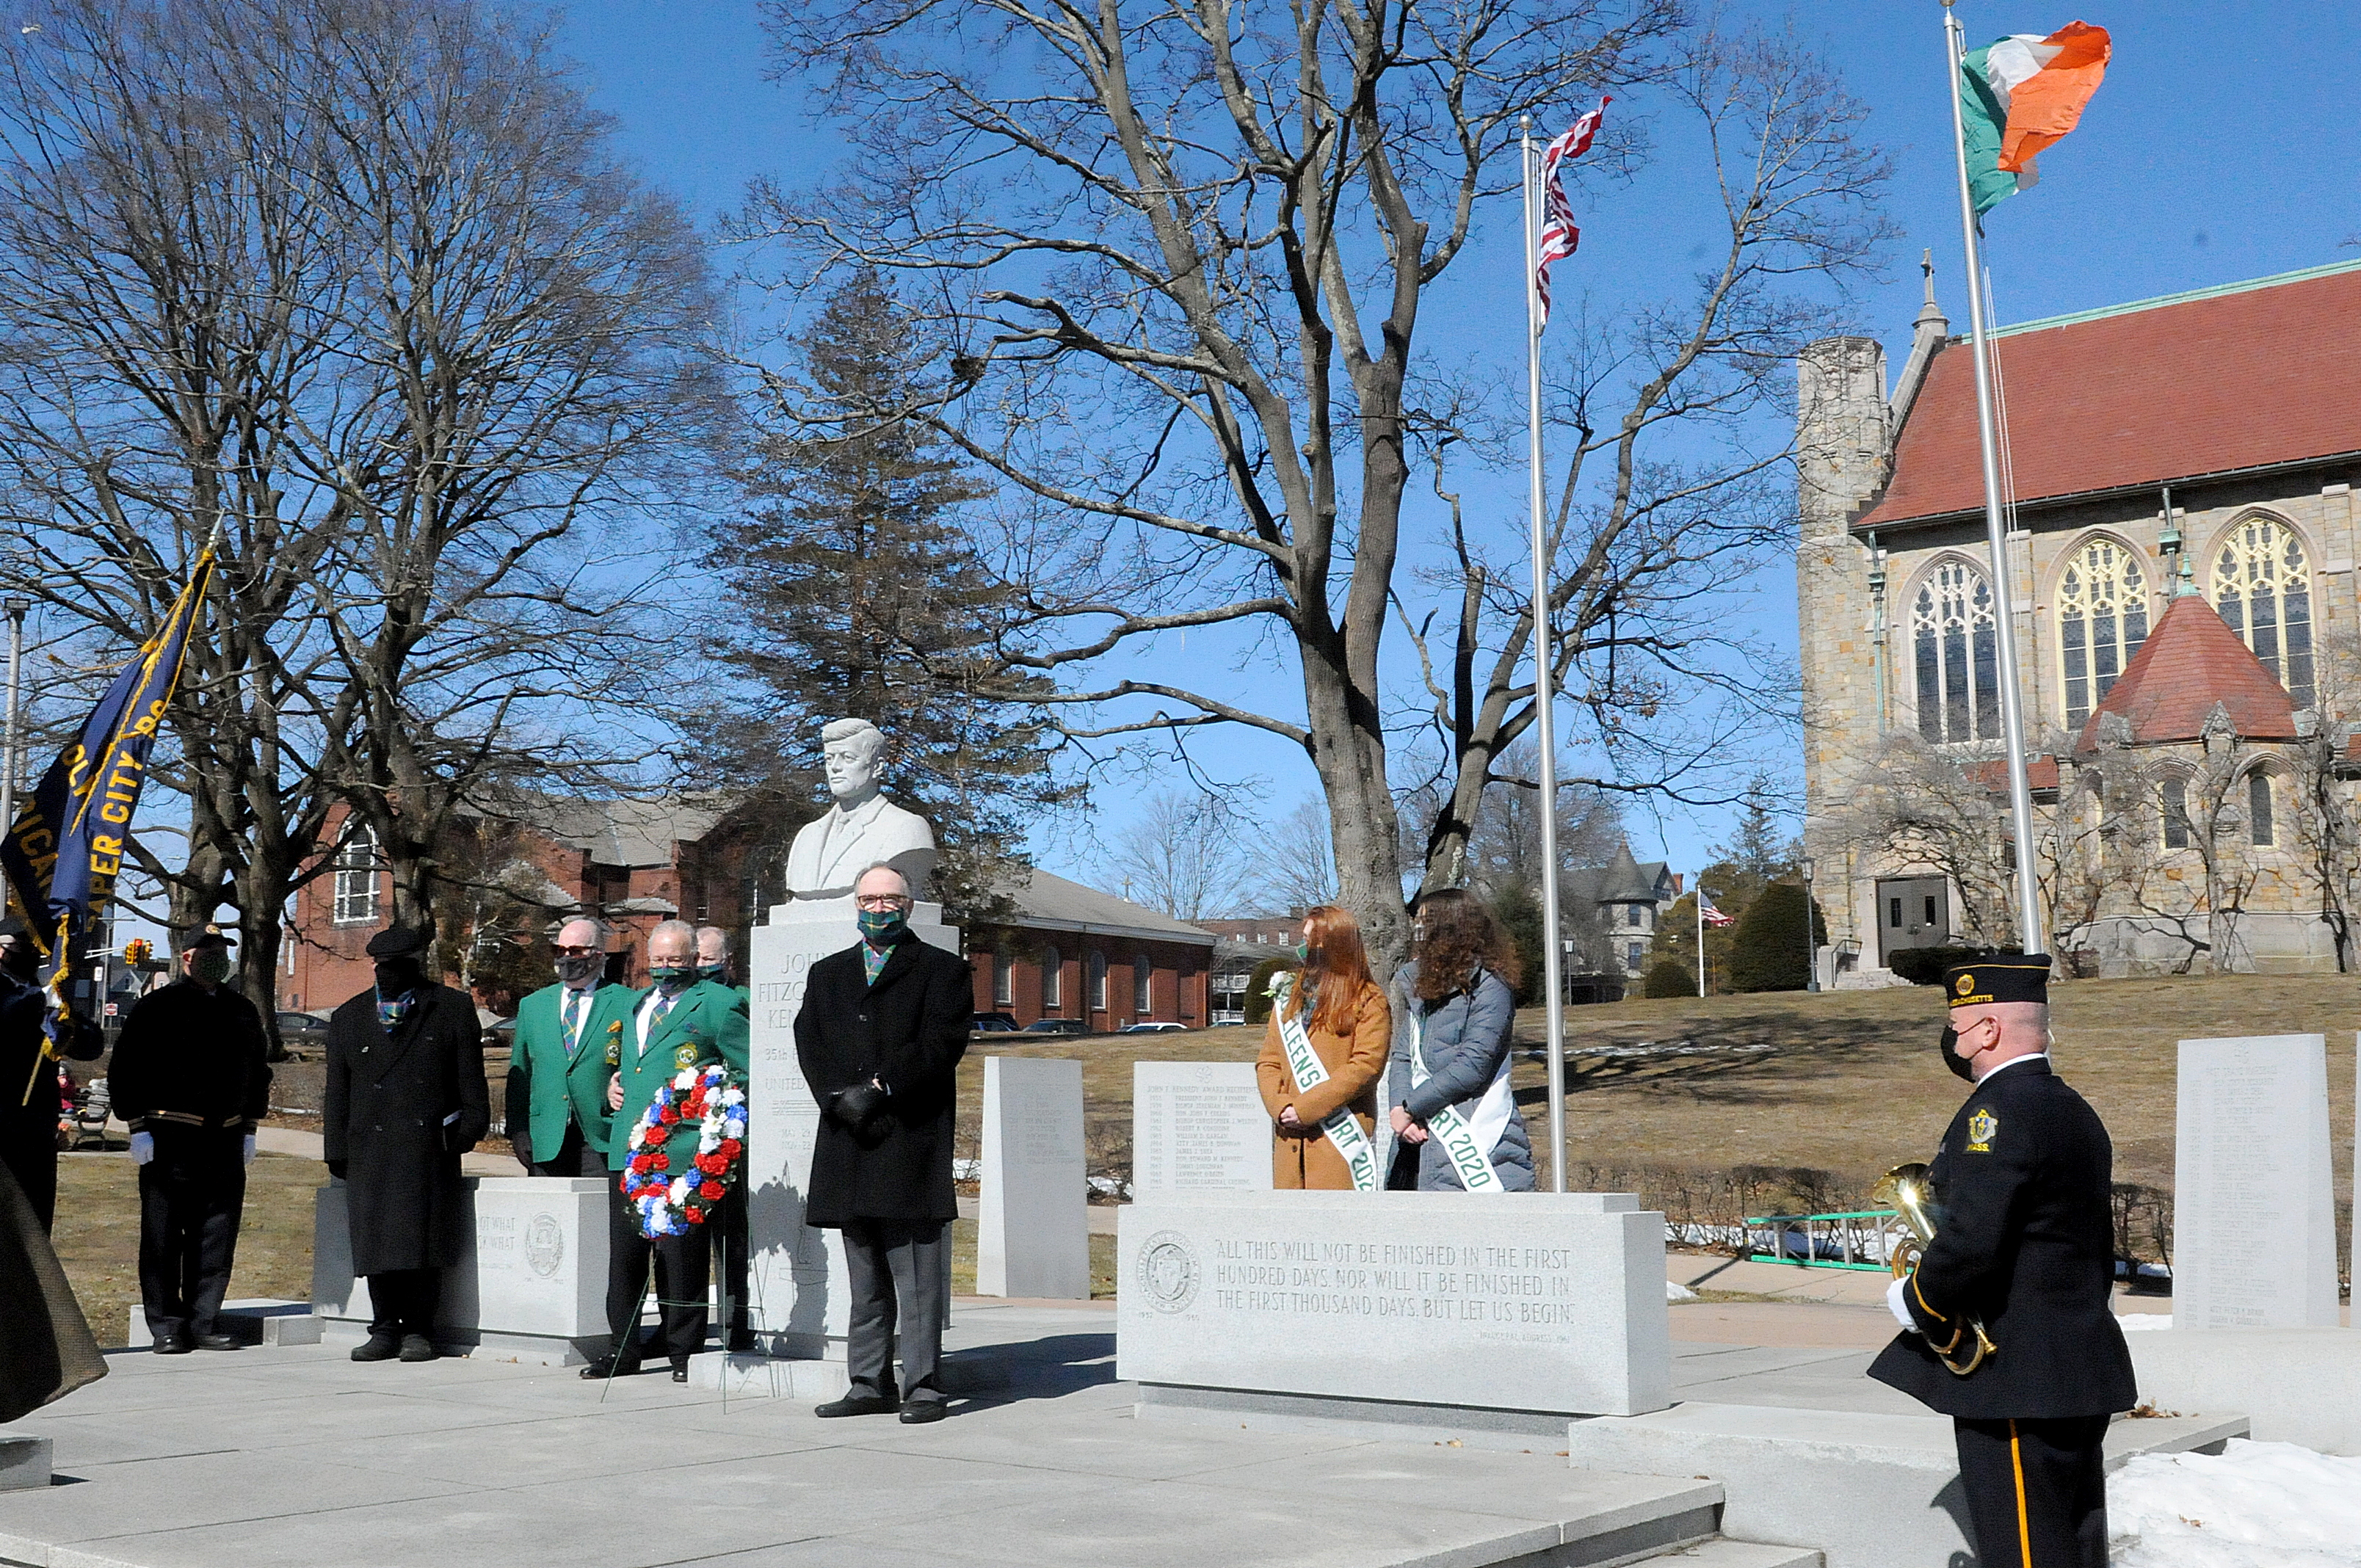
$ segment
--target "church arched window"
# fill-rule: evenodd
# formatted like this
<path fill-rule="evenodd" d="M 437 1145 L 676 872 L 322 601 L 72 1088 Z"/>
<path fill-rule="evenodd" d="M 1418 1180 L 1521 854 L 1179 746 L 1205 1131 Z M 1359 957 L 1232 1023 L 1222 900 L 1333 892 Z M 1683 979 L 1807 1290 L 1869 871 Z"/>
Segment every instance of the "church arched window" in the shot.
<path fill-rule="evenodd" d="M 2236 522 L 2217 550 L 2210 578 L 2211 598 L 2221 617 L 2282 683 L 2298 710 L 2313 707 L 2314 690 L 2309 567 L 2302 543 L 2294 531 L 2271 517 L 2257 515 Z"/>
<path fill-rule="evenodd" d="M 2093 540 L 2073 555 L 2059 581 L 2057 598 L 2064 706 L 2068 727 L 2080 729 L 2144 641 L 2147 631 L 2147 602 L 2145 575 L 2135 553 L 2111 539 Z"/>
<path fill-rule="evenodd" d="M 1985 577 L 1964 561 L 1944 560 L 1921 584 L 1911 610 L 1918 728 L 1923 739 L 1938 743 L 1998 738 L 2000 730 L 1996 628 L 1992 591 Z"/>

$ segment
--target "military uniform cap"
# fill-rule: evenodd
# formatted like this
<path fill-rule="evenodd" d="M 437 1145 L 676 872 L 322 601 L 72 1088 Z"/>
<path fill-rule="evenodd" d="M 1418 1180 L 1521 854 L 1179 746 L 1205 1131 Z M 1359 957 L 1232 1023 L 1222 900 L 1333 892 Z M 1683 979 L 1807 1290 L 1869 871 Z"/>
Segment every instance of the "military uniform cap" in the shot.
<path fill-rule="evenodd" d="M 428 933 L 422 928 L 395 927 L 379 933 L 370 938 L 365 948 L 366 956 L 373 959 L 392 959 L 420 955 L 425 952 L 430 943 Z"/>
<path fill-rule="evenodd" d="M 0 918 L 0 939 L 29 937 L 29 933 L 24 922 L 14 915 Z"/>
<path fill-rule="evenodd" d="M 1951 966 L 1943 974 L 1948 1006 L 1952 1007 L 2013 1003 L 2048 1003 L 2047 985 L 2053 960 L 2048 954 L 2001 953 L 1986 955 Z"/>
<path fill-rule="evenodd" d="M 182 952 L 213 949 L 225 949 L 235 945 L 235 939 L 215 925 L 208 924 L 192 934 L 179 946 Z"/>

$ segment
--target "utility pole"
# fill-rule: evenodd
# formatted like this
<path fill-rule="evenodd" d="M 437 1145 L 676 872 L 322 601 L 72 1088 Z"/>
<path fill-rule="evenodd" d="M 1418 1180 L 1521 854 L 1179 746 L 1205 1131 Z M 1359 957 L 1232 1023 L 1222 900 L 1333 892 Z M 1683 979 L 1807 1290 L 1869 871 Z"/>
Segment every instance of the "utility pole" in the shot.
<path fill-rule="evenodd" d="M 13 825 L 16 809 L 16 791 L 21 769 L 19 759 L 19 705 L 22 646 L 25 620 L 31 607 L 30 601 L 16 596 L 0 601 L 0 612 L 10 621 L 6 675 L 5 736 L 0 738 L 0 834 L 5 834 Z"/>

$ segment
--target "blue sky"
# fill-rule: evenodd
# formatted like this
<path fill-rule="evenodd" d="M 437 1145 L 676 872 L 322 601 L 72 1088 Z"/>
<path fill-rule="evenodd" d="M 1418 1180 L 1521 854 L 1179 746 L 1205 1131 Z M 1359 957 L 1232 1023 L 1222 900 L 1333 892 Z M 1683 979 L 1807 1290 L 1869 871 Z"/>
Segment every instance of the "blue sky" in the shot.
<path fill-rule="evenodd" d="M 2361 148 L 2343 63 L 2361 55 L 2361 13 L 2328 3 L 2224 6 L 2147 1 L 2085 17 L 2113 29 L 2116 56 L 2080 131 L 2042 158 L 2043 184 L 2004 203 L 1988 218 L 1988 256 L 2001 320 L 2017 321 L 2309 266 L 2354 254 L 2344 243 L 2361 228 L 2355 181 Z M 672 190 L 702 219 L 730 207 L 749 177 L 768 172 L 792 181 L 818 173 L 837 157 L 833 137 L 811 125 L 796 93 L 764 80 L 765 42 L 744 0 L 610 0 L 568 7 L 560 37 L 646 178 Z M 1792 15 L 1805 37 L 1822 38 L 1896 163 L 1888 212 L 1904 233 L 1888 257 L 1887 278 L 1859 298 L 1861 326 L 1885 338 L 1897 366 L 1919 298 L 1918 254 L 1933 248 L 1939 296 L 1960 331 L 1965 316 L 1940 7 L 1929 0 L 1801 7 L 1737 5 L 1736 16 L 1774 24 Z M 1558 276 L 1609 308 L 1647 296 L 1657 280 L 1681 277 L 1694 254 L 1704 192 L 1669 154 L 1628 184 L 1590 193 L 1582 252 Z M 1500 202 L 1470 258 L 1455 269 L 1436 324 L 1506 364 L 1518 353 L 1514 204 Z M 1728 828 L 1727 813 L 1633 815 L 1635 849 L 1690 867 Z M 1309 767 L 1284 743 L 1242 735 L 1223 752 L 1235 774 L 1265 777 L 1279 810 L 1311 789 Z M 1960 7 L 1971 48 L 2006 31 L 2048 32 L 2075 14 L 1968 0 Z M 1732 613 L 1788 650 L 1795 638 L 1792 575 L 1775 571 Z M 1275 705 L 1288 705 L 1291 675 L 1268 667 L 1246 672 Z M 1102 834 L 1122 822 L 1129 801 L 1121 787 L 1100 794 Z M 1038 846 L 1052 868 L 1074 870 L 1082 848 L 1057 840 Z M 1202 636 L 1196 652 L 1159 647 L 1152 656 L 1218 663 Z M 1617 111 L 1652 117 L 1659 109 L 1638 94 Z"/>

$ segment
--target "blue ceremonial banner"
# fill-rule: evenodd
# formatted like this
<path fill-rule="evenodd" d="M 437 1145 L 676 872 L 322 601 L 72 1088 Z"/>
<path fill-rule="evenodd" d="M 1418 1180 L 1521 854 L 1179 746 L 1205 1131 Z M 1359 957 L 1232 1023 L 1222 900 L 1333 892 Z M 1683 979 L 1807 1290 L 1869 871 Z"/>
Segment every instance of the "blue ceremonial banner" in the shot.
<path fill-rule="evenodd" d="M 66 749 L 51 766 L 0 839 L 0 872 L 5 872 L 8 896 L 45 959 L 44 983 L 52 997 L 46 1029 L 55 1057 L 66 1025 L 64 983 L 72 972 L 72 958 L 113 894 L 153 743 L 176 686 L 190 634 L 201 612 L 214 559 L 210 549 L 199 555 L 192 576 L 162 626 L 111 685 Z"/>

